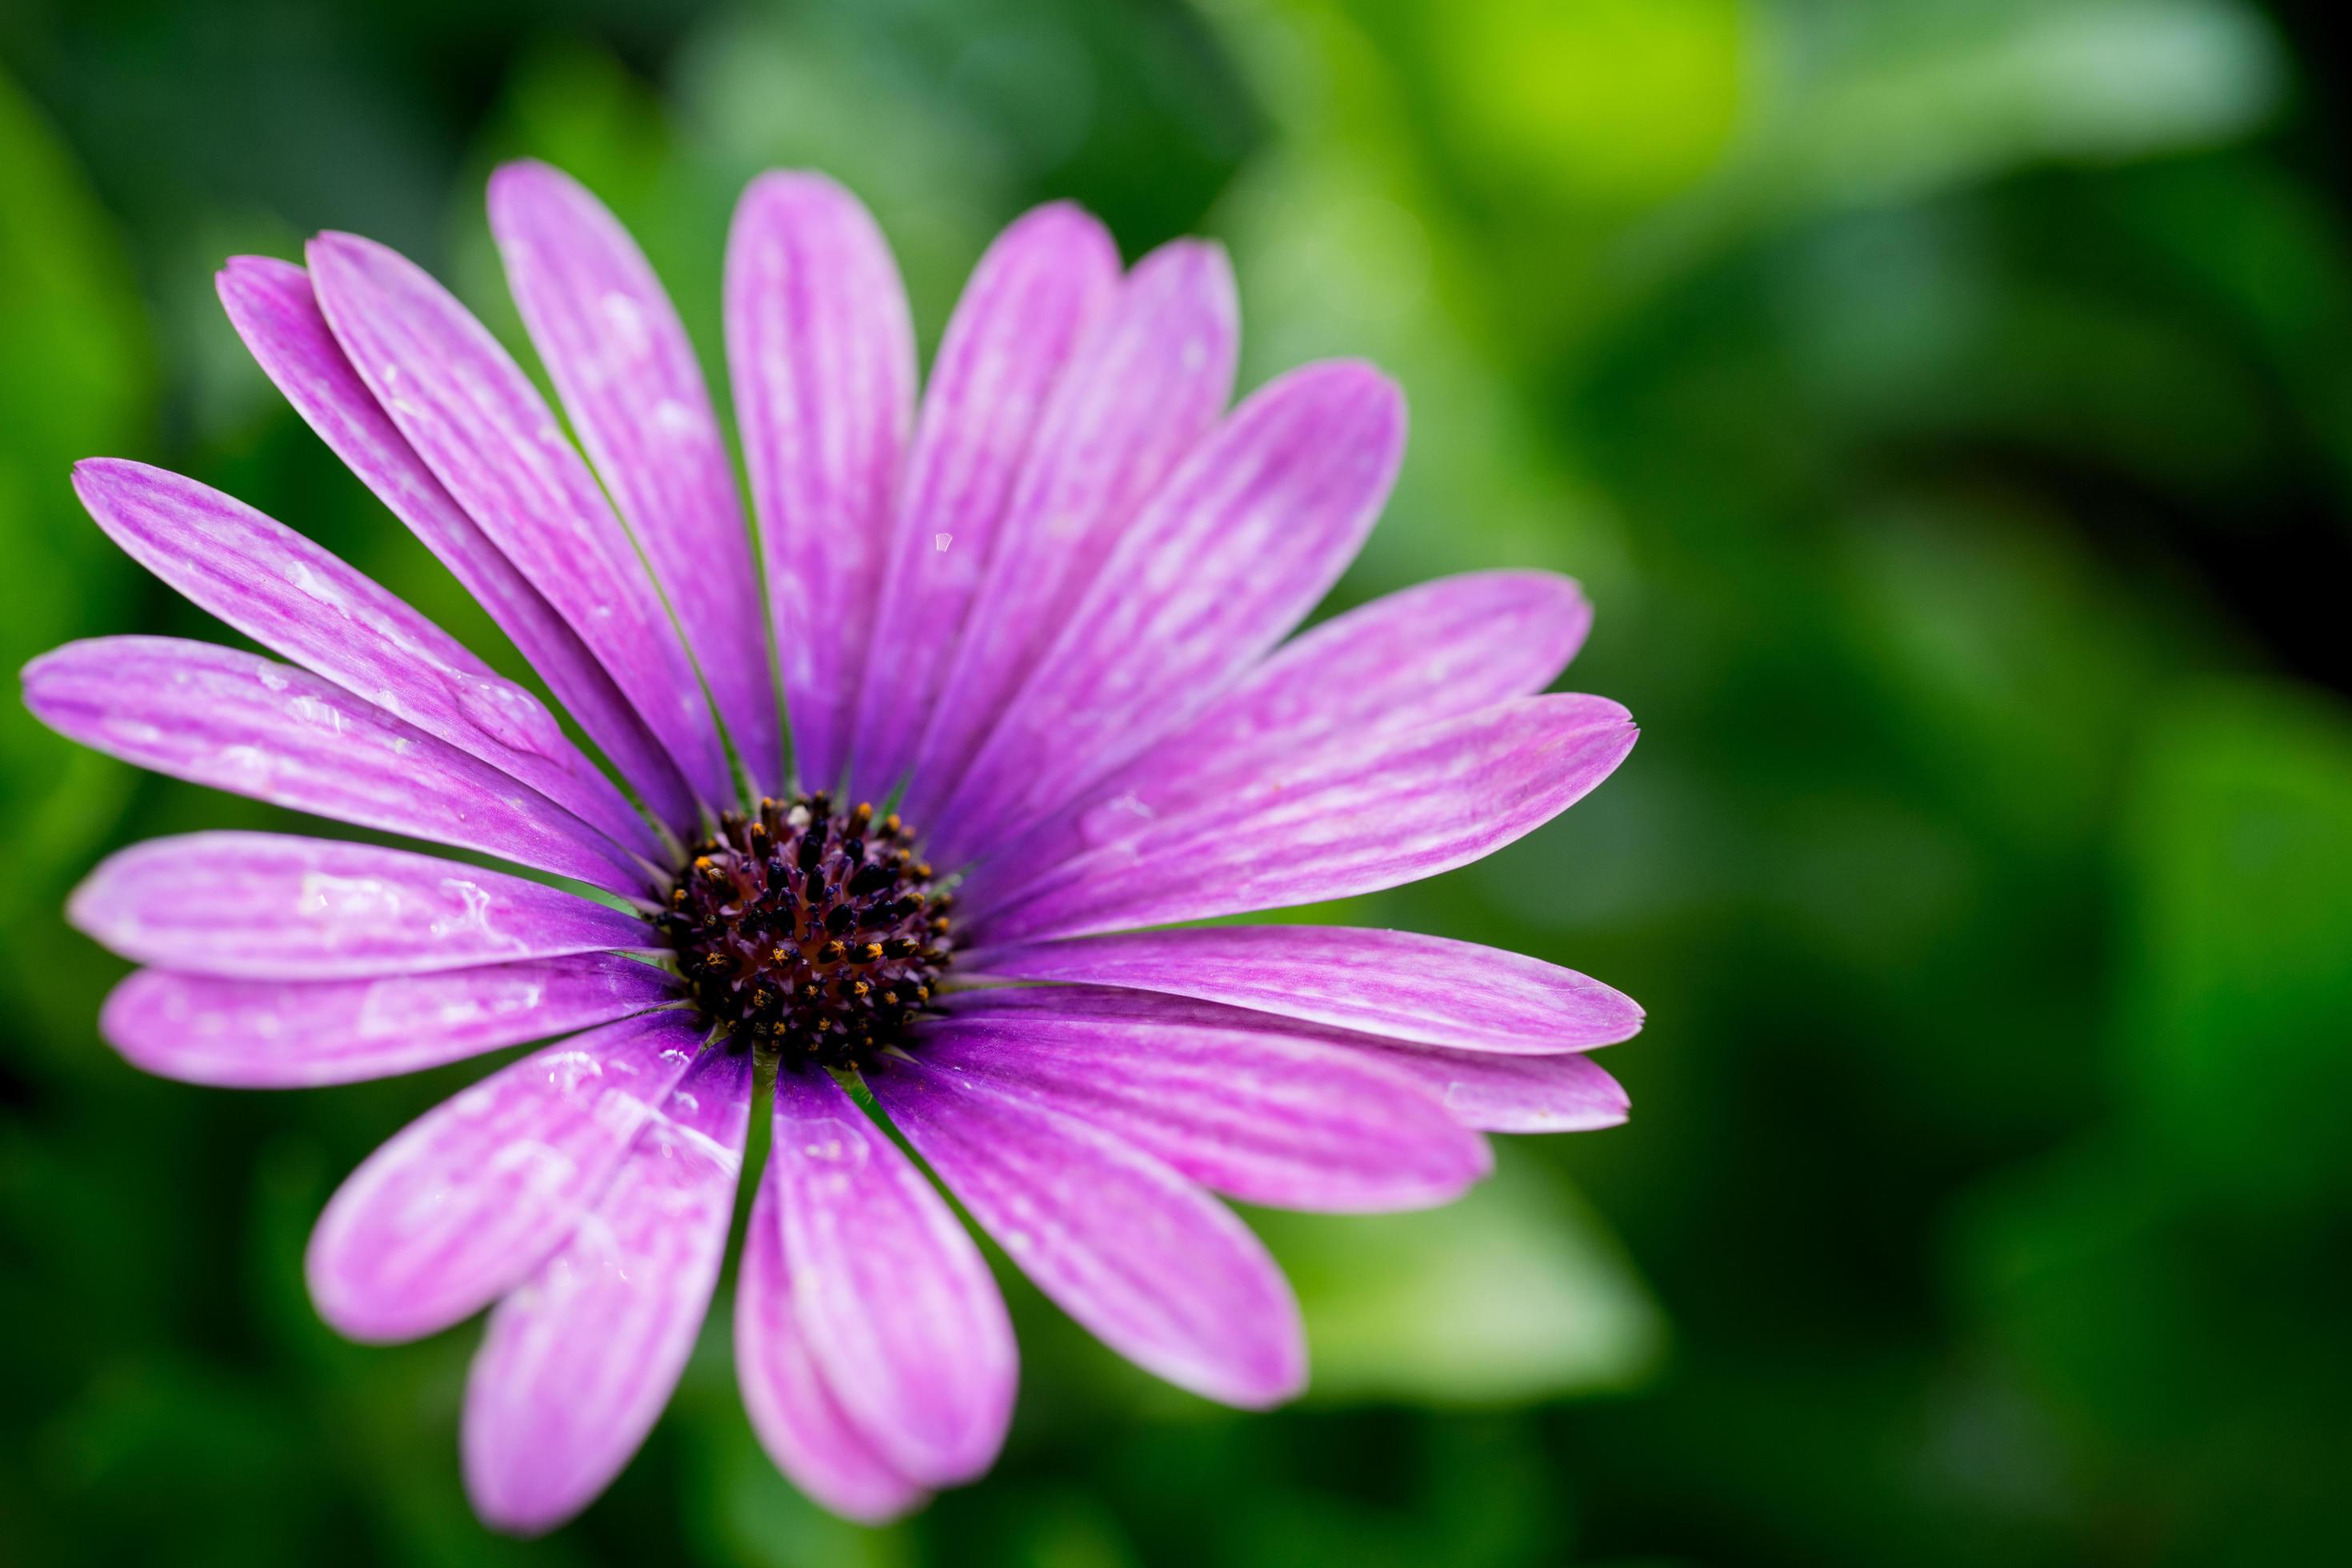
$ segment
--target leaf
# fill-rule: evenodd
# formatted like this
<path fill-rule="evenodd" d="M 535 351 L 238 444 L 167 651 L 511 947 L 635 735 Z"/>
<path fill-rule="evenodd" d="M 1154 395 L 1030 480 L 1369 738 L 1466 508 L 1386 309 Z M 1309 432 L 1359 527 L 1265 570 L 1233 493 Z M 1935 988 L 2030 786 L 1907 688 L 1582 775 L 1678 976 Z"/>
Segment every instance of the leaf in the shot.
<path fill-rule="evenodd" d="M 1661 1311 L 1601 1222 L 1549 1167 L 1506 1146 L 1494 1179 L 1452 1207 L 1409 1214 L 1340 1218 L 1254 1212 L 1250 1218 L 1292 1279 L 1306 1314 L 1311 1357 L 1310 1400 L 1332 1403 L 1407 1400 L 1453 1407 L 1505 1405 L 1637 1386 L 1658 1370 L 1667 1333 Z"/>
<path fill-rule="evenodd" d="M 147 426 L 152 374 L 148 333 L 121 237 L 58 140 L 11 81 L 0 76 L 0 166 L 8 169 L 8 199 L 0 202 L 0 337 L 10 363 L 0 379 L 0 663 L 14 671 L 37 654 L 121 613 L 130 569 L 81 513 L 68 485 L 69 466 L 80 457 L 136 447 Z M 13 927 L 26 907 L 51 900 L 91 843 L 110 826 L 124 795 L 125 769 L 76 765 L 78 748 L 50 733 L 13 700 L 0 706 L 0 807 L 16 826 L 14 870 L 0 896 L 0 923 Z"/>
<path fill-rule="evenodd" d="M 2162 1136 L 2228 1189 L 2278 1198 L 2352 1195 L 2352 1140 L 2344 1136 L 2344 1107 L 2352 1104 L 2352 726 L 2339 707 L 2295 690 L 2252 684 L 2211 689 L 2188 700 L 2162 723 L 2145 764 L 2125 838 L 2133 920 L 2123 981 L 2121 1048 L 2140 1106 Z"/>

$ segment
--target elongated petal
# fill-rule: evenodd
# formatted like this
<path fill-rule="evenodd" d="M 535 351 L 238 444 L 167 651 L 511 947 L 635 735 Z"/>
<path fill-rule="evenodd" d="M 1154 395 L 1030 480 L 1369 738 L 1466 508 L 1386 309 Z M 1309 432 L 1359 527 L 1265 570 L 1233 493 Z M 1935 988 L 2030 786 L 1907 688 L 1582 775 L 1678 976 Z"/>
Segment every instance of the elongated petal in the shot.
<path fill-rule="evenodd" d="M 1002 713 L 1100 571 L 1123 526 L 1179 461 L 1212 429 L 1231 395 L 1239 336 L 1232 271 L 1220 247 L 1180 239 L 1147 256 L 1129 276 L 1108 313 L 1079 344 L 1054 390 L 969 612 L 909 777 L 904 810 L 918 823 L 929 824 Z"/>
<path fill-rule="evenodd" d="M 1393 384 L 1365 364 L 1338 361 L 1297 370 L 1255 394 L 1172 477 L 1124 533 L 1093 584 L 1007 711 L 935 824 L 934 859 L 957 865 L 1005 840 L 1199 712 L 1318 603 L 1362 543 L 1391 484 L 1403 446 L 1403 405 Z"/>
<path fill-rule="evenodd" d="M 456 640 L 387 591 L 306 538 L 232 498 L 168 471 L 119 460 L 91 458 L 76 466 L 74 486 L 92 517 L 124 551 L 195 604 L 250 637 L 392 715 L 529 784 L 630 850 L 649 858 L 661 852 L 645 821 L 571 742 L 535 696 L 498 676 Z"/>
<path fill-rule="evenodd" d="M 921 1504 L 927 1491 L 892 1468 L 847 1416 L 818 1369 L 797 1319 L 793 1279 L 785 1263 L 775 1181 L 762 1180 L 751 1211 L 736 1287 L 734 1333 L 737 1373 L 746 1409 L 761 1446 L 781 1470 L 813 1499 L 837 1514 L 869 1524 L 883 1523 Z"/>
<path fill-rule="evenodd" d="M 1339 927 L 1280 925 L 1204 928 L 1128 933 L 959 953 L 957 972 L 1019 979 L 1088 983 L 1200 998 L 1339 1028 L 1454 1048 L 1538 1054 L 1589 1049 L 1624 1040 L 1639 1031 L 1644 1016 L 1632 998 L 1575 972 L 1507 951 L 1412 932 Z"/>
<path fill-rule="evenodd" d="M 225 309 L 258 364 L 327 445 L 450 570 L 548 684 L 559 701 L 639 791 L 654 812 L 675 829 L 690 830 L 697 814 L 690 788 L 659 742 L 578 635 L 452 498 L 376 401 L 332 335 L 303 268 L 277 259 L 242 257 L 232 259 L 215 279 Z"/>
<path fill-rule="evenodd" d="M 1116 247 L 1100 224 L 1073 205 L 1058 204 L 1034 210 L 1006 230 L 979 264 L 948 327 L 924 394 L 920 420 L 896 503 L 889 560 L 864 674 L 851 764 L 853 796 L 879 799 L 900 779 L 914 753 L 1004 515 L 1005 506 L 1050 393 L 1076 342 L 1113 295 L 1120 272 Z"/>
<path fill-rule="evenodd" d="M 1062 1032 L 1091 1040 L 1116 1034 L 1232 1037 L 1323 1046 L 1347 1053 L 1394 1079 L 1413 1081 L 1466 1128 L 1496 1131 L 1567 1131 L 1614 1124 L 1624 1120 L 1626 1098 L 1612 1079 L 1573 1053 L 1538 1056 L 1433 1047 L 1181 995 L 1086 984 L 957 990 L 941 1000 L 954 1028 L 1007 1041 Z"/>
<path fill-rule="evenodd" d="M 646 886 L 646 868 L 606 837 L 500 770 L 384 713 L 350 692 L 307 671 L 221 646 L 169 638 L 121 636 L 68 644 L 33 661 L 23 672 L 26 705 L 44 722 L 72 740 L 155 772 L 339 821 L 469 848 L 635 895 Z"/>
<path fill-rule="evenodd" d="M 1227 1208 L 1168 1166 L 1092 1123 L 902 1057 L 868 1075 L 882 1107 L 983 1226 L 1050 1299 L 1120 1354 L 1181 1387 L 1231 1404 L 1254 1407 L 1276 1403 L 1299 1392 L 1307 1373 L 1304 1337 L 1294 1296 L 1263 1246 Z"/>
<path fill-rule="evenodd" d="M 524 161 L 499 168 L 489 185 L 489 217 L 517 305 L 581 441 L 651 565 L 758 791 L 774 787 L 782 777 L 782 741 L 757 574 L 730 457 L 693 348 L 664 289 L 633 239 L 596 198 L 572 178 L 542 163 Z"/>
<path fill-rule="evenodd" d="M 1338 740 L 1395 734 L 1541 689 L 1559 675 L 1589 630 L 1591 610 L 1573 581 L 1545 572 L 1494 572 L 1465 574 L 1410 588 L 1337 617 L 1277 650 L 1193 722 L 1160 742 L 973 872 L 962 896 L 975 907 L 1000 899 L 1071 858 L 1206 805 L 1223 803 L 1260 775 L 1287 768 Z"/>
<path fill-rule="evenodd" d="M 134 961 L 193 973 L 257 979 L 327 980 L 441 971 L 607 950 L 651 949 L 659 943 L 645 923 L 598 903 L 539 883 L 446 860 L 359 844 L 258 833 L 213 832 L 149 840 L 110 856 L 77 889 L 67 906 L 69 921 L 106 947 Z"/>
<path fill-rule="evenodd" d="M 1491 1169 L 1483 1141 L 1459 1128 L 1419 1085 L 1357 1052 L 1311 1037 L 1176 1022 L 1055 1016 L 1056 986 L 958 997 L 952 1016 L 926 1026 L 920 1052 L 927 1066 L 971 1076 L 1093 1122 L 1215 1191 L 1268 1206 L 1335 1212 L 1378 1212 L 1429 1206 L 1451 1201 Z"/>
<path fill-rule="evenodd" d="M 990 944 L 1190 920 L 1352 896 L 1425 878 L 1482 858 L 1552 818 L 1602 781 L 1631 750 L 1636 732 L 1623 708 L 1601 698 L 1563 695 L 1526 698 L 1398 736 L 1345 739 L 1260 775 L 1230 799 L 1196 810 L 1066 862 L 1008 905 L 979 913 L 977 939 Z"/>
<path fill-rule="evenodd" d="M 347 357 L 411 445 L 450 494 L 586 643 L 708 804 L 724 804 L 735 795 L 708 701 L 660 595 L 593 476 L 530 380 L 491 334 L 422 268 L 385 247 L 351 235 L 327 234 L 311 240 L 308 254 L 319 302 Z"/>
<path fill-rule="evenodd" d="M 149 969 L 132 973 L 111 993 L 100 1015 L 101 1035 L 133 1064 L 150 1072 L 186 1081 L 238 1088 L 311 1087 L 394 1076 L 615 1020 L 675 1001 L 677 981 L 665 971 L 616 955 L 598 953 L 416 974 L 310 982 L 241 979 Z"/>
<path fill-rule="evenodd" d="M 640 1126 L 684 1074 L 699 1043 L 700 1028 L 684 1014 L 660 1011 L 625 1020 L 542 1048 L 428 1112 L 379 1149 L 347 1179 L 326 1207 L 310 1239 L 305 1263 L 310 1293 L 323 1319 L 351 1339 L 394 1342 L 435 1332 L 475 1313 L 522 1280 L 574 1231 L 610 1181 Z"/>
<path fill-rule="evenodd" d="M 702 1324 L 726 1248 L 753 1090 L 750 1055 L 713 1050 L 698 1060 L 645 1125 L 609 1184 L 562 1248 L 495 1309 L 469 1373 L 461 1436 L 467 1492 L 485 1521 L 517 1533 L 538 1534 L 571 1518 L 604 1489 L 636 1452 L 672 1394 Z"/>
<path fill-rule="evenodd" d="M 754 504 L 759 517 L 797 777 L 808 788 L 830 788 L 841 774 L 887 555 L 889 507 L 910 424 L 916 378 L 913 335 L 903 289 L 887 243 L 865 208 L 842 187 L 813 173 L 770 173 L 749 186 L 736 213 L 725 263 L 728 356 Z"/>
<path fill-rule="evenodd" d="M 1623 1089 L 1606 1071 L 1580 1054 L 1532 1057 L 1401 1046 L 1376 1047 L 1377 1058 L 1416 1075 L 1463 1125 L 1486 1131 L 1531 1133 L 1586 1131 L 1620 1124 L 1627 1119 L 1629 1100 Z"/>
<path fill-rule="evenodd" d="M 929 1183 L 831 1079 L 814 1070 L 780 1074 L 775 1098 L 775 1135 L 771 1156 L 784 1255 L 793 1278 L 796 1315 L 811 1352 L 844 1411 L 894 1470 L 929 1487 L 971 1479 L 992 1464 L 1009 1425 L 1017 1361 L 1009 1320 L 978 1248 Z"/>

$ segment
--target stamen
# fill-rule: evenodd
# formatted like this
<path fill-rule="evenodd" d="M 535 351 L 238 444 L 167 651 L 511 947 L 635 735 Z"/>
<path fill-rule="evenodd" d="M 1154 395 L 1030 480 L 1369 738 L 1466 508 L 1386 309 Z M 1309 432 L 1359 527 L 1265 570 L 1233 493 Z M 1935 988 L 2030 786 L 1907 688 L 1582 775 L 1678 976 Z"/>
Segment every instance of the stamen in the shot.
<path fill-rule="evenodd" d="M 772 1043 L 782 1064 L 849 1065 L 901 1038 L 948 962 L 946 896 L 928 889 L 932 869 L 896 846 L 911 837 L 895 814 L 876 822 L 867 804 L 836 818 L 825 795 L 785 802 L 762 798 L 755 816 L 727 812 L 713 837 L 697 844 L 656 925 L 678 955 L 680 970 L 707 1022 L 728 1032 L 739 1044 Z M 869 837 L 877 846 L 873 860 L 865 858 Z"/>

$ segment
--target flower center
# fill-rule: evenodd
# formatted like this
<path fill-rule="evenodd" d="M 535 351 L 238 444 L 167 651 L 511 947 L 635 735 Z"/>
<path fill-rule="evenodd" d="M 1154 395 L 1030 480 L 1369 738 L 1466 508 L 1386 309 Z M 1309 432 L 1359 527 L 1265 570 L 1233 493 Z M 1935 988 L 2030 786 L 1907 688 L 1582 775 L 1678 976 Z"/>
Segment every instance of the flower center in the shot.
<path fill-rule="evenodd" d="M 697 844 L 656 925 L 678 956 L 682 973 L 706 1020 L 750 1047 L 772 1046 L 786 1064 L 848 1065 L 898 1039 L 948 962 L 949 893 L 929 891 L 932 868 L 913 858 L 907 831 L 895 815 L 876 821 L 870 805 L 836 815 L 823 793 L 785 803 L 762 798 L 756 816 L 727 813 L 717 835 Z"/>

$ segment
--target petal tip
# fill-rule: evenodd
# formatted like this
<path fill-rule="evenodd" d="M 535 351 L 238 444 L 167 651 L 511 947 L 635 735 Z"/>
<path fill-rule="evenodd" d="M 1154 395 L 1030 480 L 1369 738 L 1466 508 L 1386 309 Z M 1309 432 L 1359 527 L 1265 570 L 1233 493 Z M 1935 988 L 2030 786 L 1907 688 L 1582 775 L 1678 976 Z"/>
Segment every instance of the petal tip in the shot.
<path fill-rule="evenodd" d="M 305 243 L 304 253 L 308 268 L 322 285 L 330 278 L 351 279 L 395 258 L 404 260 L 393 248 L 357 234 L 337 230 L 321 230 Z"/>
<path fill-rule="evenodd" d="M 1254 1410 L 1268 1410 L 1294 1401 L 1306 1392 L 1309 1382 L 1307 1356 L 1302 1337 L 1298 1342 L 1284 1349 L 1279 1357 L 1257 1374 L 1215 1396 L 1238 1407 Z"/>
<path fill-rule="evenodd" d="M 488 186 L 494 195 L 500 186 L 521 186 L 544 180 L 565 184 L 577 183 L 557 166 L 537 157 L 525 156 L 505 161 L 495 167 L 488 180 Z"/>
<path fill-rule="evenodd" d="M 53 694 L 48 689 L 51 679 L 61 668 L 69 668 L 76 655 L 90 639 L 80 639 L 44 651 L 26 662 L 20 669 L 21 695 L 26 709 L 45 724 L 56 729 L 50 700 Z"/>
<path fill-rule="evenodd" d="M 70 927 L 102 945 L 111 947 L 105 933 L 110 922 L 100 910 L 107 892 L 105 882 L 112 862 L 110 858 L 92 869 L 68 894 L 64 906 L 65 919 Z"/>
<path fill-rule="evenodd" d="M 409 1342 L 446 1327 L 454 1321 L 446 1317 L 425 1319 L 343 1278 L 337 1254 L 341 1239 L 334 1224 L 338 1215 L 331 1202 L 315 1227 L 305 1256 L 304 1274 L 307 1291 L 320 1320 L 343 1339 L 361 1344 L 389 1345 Z"/>
<path fill-rule="evenodd" d="M 1168 270 L 1187 280 L 1214 288 L 1222 283 L 1230 289 L 1235 279 L 1228 250 L 1221 241 L 1204 237 L 1184 236 L 1166 242 L 1144 257 L 1136 266 L 1138 275 Z"/>
<path fill-rule="evenodd" d="M 534 1468 L 532 1452 L 509 1453 L 503 1456 L 478 1432 L 470 1387 L 467 1415 L 460 1425 L 460 1465 L 462 1482 L 470 1507 L 484 1525 L 496 1532 L 523 1541 L 541 1537 L 582 1513 L 595 1494 L 579 1498 L 564 1478 Z"/>
<path fill-rule="evenodd" d="M 1349 357 L 1312 362 L 1269 384 L 1261 395 L 1280 388 L 1286 396 L 1303 398 L 1318 406 L 1320 414 L 1335 426 L 1330 435 L 1344 442 L 1347 447 L 1370 456 L 1381 473 L 1381 489 L 1391 483 L 1403 454 L 1408 419 L 1407 402 L 1402 387 L 1393 377 L 1368 360 Z"/>
<path fill-rule="evenodd" d="M 536 216 L 549 216 L 553 212 L 604 214 L 602 205 L 585 184 L 561 168 L 539 159 L 527 157 L 502 163 L 492 173 L 487 184 L 486 203 L 494 230 L 502 245 L 513 237 L 506 231 Z"/>
<path fill-rule="evenodd" d="M 847 187 L 826 174 L 812 169 L 769 169 L 753 177 L 744 191 L 741 206 L 803 204 L 842 205 L 863 211 L 863 205 Z"/>
<path fill-rule="evenodd" d="M 232 288 L 265 287 L 301 277 L 302 269 L 299 264 L 284 258 L 254 254 L 237 254 L 226 258 L 215 273 L 216 288 L 225 293 Z"/>
<path fill-rule="evenodd" d="M 94 509 L 94 498 L 102 494 L 120 460 L 91 457 L 76 459 L 71 466 L 69 480 L 78 497 L 87 509 Z"/>
<path fill-rule="evenodd" d="M 122 506 L 135 499 L 135 494 L 182 478 L 176 474 L 131 459 L 99 456 L 79 458 L 72 466 L 69 481 L 84 506 L 102 526 L 111 523 Z"/>

